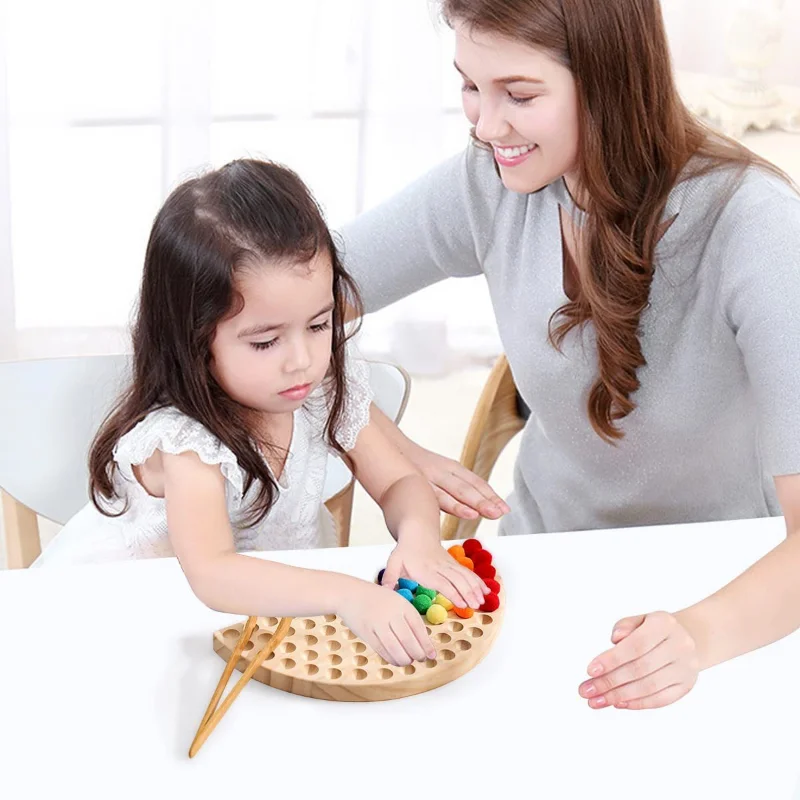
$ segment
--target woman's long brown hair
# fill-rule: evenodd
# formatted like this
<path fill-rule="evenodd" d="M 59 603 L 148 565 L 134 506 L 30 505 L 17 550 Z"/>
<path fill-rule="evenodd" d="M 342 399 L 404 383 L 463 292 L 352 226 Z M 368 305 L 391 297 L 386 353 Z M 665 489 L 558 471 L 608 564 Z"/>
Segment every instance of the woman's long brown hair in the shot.
<path fill-rule="evenodd" d="M 442 15 L 447 23 L 462 22 L 470 28 L 516 40 L 547 52 L 571 71 L 576 84 L 579 109 L 579 149 L 578 178 L 586 221 L 580 235 L 586 260 L 577 295 L 551 317 L 550 341 L 559 349 L 569 331 L 591 321 L 597 334 L 598 375 L 588 398 L 588 416 L 596 433 L 610 443 L 625 436 L 618 423 L 636 407 L 632 397 L 640 385 L 637 372 L 645 363 L 639 336 L 640 318 L 648 303 L 654 271 L 654 254 L 669 193 L 679 180 L 701 176 L 721 167 L 732 167 L 737 181 L 749 166 L 758 166 L 790 182 L 783 172 L 739 143 L 708 128 L 685 107 L 676 88 L 659 0 L 441 0 Z"/>
<path fill-rule="evenodd" d="M 268 161 L 239 160 L 180 185 L 170 194 L 154 221 L 146 252 L 137 315 L 133 330 L 132 381 L 97 433 L 89 457 L 91 495 L 96 508 L 110 516 L 117 516 L 102 502 L 116 499 L 114 449 L 119 439 L 154 409 L 171 406 L 199 422 L 233 452 L 245 475 L 245 494 L 256 480 L 260 488 L 238 524 L 254 524 L 264 518 L 276 499 L 277 487 L 251 431 L 250 412 L 223 392 L 210 370 L 210 346 L 220 320 L 237 311 L 242 299 L 235 287 L 236 272 L 262 262 L 303 265 L 320 253 L 328 254 L 333 268 L 334 307 L 328 397 L 330 409 L 325 434 L 332 447 L 345 456 L 337 439 L 345 398 L 345 344 L 355 331 L 345 333 L 344 314 L 347 303 L 361 316 L 361 305 L 356 285 L 344 269 L 320 209 L 299 177 L 291 170 Z"/>

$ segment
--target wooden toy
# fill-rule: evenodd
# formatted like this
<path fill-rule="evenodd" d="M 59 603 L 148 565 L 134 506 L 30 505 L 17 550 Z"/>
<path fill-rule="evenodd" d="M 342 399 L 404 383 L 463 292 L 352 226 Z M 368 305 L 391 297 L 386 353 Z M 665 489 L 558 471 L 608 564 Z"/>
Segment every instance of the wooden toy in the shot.
<path fill-rule="evenodd" d="M 451 609 L 442 624 L 425 626 L 437 649 L 437 659 L 401 667 L 392 666 L 376 654 L 334 615 L 304 618 L 282 618 L 249 617 L 246 621 L 216 631 L 213 637 L 213 648 L 227 663 L 189 751 L 190 758 L 194 756 L 251 677 L 276 689 L 307 697 L 337 701 L 379 701 L 403 698 L 437 688 L 458 678 L 476 666 L 489 652 L 500 630 L 505 608 L 505 595 L 500 581 L 499 608 L 491 613 L 478 611 L 469 617 L 458 616 L 459 609 Z M 220 698 L 234 669 L 241 671 L 242 676 L 220 705 Z"/>

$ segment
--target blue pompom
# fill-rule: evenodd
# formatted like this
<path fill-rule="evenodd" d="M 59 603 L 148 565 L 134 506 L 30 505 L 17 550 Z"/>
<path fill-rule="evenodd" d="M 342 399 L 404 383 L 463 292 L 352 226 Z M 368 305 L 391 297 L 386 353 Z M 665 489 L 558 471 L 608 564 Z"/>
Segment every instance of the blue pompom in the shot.
<path fill-rule="evenodd" d="M 413 593 L 418 588 L 419 584 L 412 580 L 405 578 L 401 578 L 398 582 L 399 588 L 406 589 Z"/>
<path fill-rule="evenodd" d="M 395 591 L 402 596 L 410 602 L 413 602 L 414 597 L 412 593 L 409 589 L 405 588 L 400 588 Z"/>

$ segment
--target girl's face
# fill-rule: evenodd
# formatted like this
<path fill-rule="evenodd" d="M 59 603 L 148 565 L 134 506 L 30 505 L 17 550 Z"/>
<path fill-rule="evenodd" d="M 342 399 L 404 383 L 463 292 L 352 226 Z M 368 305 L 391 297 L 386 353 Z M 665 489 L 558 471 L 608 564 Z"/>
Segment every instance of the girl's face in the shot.
<path fill-rule="evenodd" d="M 456 23 L 455 66 L 464 78 L 463 107 L 479 139 L 492 146 L 504 185 L 510 190 L 521 193 L 535 192 L 565 175 L 571 190 L 575 188 L 574 175 L 577 169 L 579 132 L 577 95 L 574 78 L 569 70 L 545 52 L 519 42 Z"/>
<path fill-rule="evenodd" d="M 307 264 L 258 264 L 240 271 L 236 279 L 236 288 L 243 300 L 243 306 L 237 314 L 219 323 L 211 347 L 213 374 L 226 393 L 242 405 L 261 412 L 277 414 L 294 411 L 325 378 L 331 358 L 333 313 L 333 270 L 328 254 L 320 253 Z"/>

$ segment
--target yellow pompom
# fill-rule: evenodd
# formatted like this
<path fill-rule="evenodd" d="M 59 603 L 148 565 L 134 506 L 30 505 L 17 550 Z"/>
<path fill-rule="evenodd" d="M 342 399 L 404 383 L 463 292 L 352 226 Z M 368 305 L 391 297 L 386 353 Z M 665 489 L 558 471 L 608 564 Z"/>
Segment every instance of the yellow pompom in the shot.
<path fill-rule="evenodd" d="M 429 623 L 436 625 L 443 623 L 448 618 L 447 610 L 442 606 L 437 603 L 433 603 L 426 612 L 426 618 Z"/>
<path fill-rule="evenodd" d="M 453 610 L 454 604 L 442 595 L 442 594 L 438 593 L 435 598 L 433 602 L 443 607 L 447 611 Z"/>

